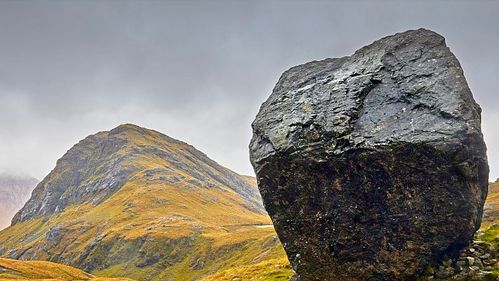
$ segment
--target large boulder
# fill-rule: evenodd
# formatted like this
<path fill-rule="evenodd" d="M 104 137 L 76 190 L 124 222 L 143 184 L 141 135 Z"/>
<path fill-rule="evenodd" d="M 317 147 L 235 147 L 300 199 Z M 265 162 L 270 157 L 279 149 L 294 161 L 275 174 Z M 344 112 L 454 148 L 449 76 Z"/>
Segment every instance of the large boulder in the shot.
<path fill-rule="evenodd" d="M 445 256 L 452 256 L 468 243 L 479 226 L 487 191 L 488 173 L 486 150 L 481 131 L 480 108 L 473 98 L 458 61 L 446 45 L 443 37 L 432 31 L 420 29 L 405 32 L 386 37 L 358 50 L 352 56 L 311 62 L 291 68 L 282 75 L 269 98 L 262 106 L 253 124 L 254 135 L 250 145 L 251 158 L 265 204 L 299 280 L 407 280 L 421 273 L 427 265 L 437 262 Z"/>

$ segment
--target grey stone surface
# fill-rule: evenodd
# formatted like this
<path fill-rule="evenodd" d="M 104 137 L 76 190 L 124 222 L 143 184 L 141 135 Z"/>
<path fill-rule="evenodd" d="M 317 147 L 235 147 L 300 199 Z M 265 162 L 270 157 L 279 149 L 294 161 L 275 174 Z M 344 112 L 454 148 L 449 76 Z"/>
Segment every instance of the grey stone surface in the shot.
<path fill-rule="evenodd" d="M 480 108 L 474 100 L 458 61 L 446 45 L 443 37 L 429 30 L 418 29 L 386 37 L 358 50 L 352 56 L 311 62 L 291 68 L 282 75 L 269 98 L 262 106 L 254 122 L 250 153 L 266 208 L 274 221 L 275 227 L 300 280 L 404 280 L 420 273 L 426 265 L 437 260 L 444 254 L 454 254 L 467 244 L 480 224 L 484 201 L 487 193 L 488 169 L 485 146 L 480 127 Z"/>

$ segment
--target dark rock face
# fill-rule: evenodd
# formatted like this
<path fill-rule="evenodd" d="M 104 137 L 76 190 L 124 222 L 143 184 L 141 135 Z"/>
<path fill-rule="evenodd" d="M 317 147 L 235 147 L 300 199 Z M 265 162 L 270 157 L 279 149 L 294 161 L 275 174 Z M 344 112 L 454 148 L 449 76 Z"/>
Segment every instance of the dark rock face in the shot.
<path fill-rule="evenodd" d="M 444 255 L 452 256 L 468 243 L 479 226 L 487 192 L 488 170 L 485 147 L 480 127 L 480 107 L 475 103 L 458 61 L 446 45 L 443 37 L 431 31 L 422 29 L 389 36 L 360 49 L 352 56 L 311 62 L 291 68 L 283 74 L 269 98 L 262 106 L 253 124 L 254 135 L 250 145 L 250 153 L 266 208 L 274 222 L 275 227 L 300 280 L 407 280 L 421 273 L 428 264 L 439 262 Z"/>

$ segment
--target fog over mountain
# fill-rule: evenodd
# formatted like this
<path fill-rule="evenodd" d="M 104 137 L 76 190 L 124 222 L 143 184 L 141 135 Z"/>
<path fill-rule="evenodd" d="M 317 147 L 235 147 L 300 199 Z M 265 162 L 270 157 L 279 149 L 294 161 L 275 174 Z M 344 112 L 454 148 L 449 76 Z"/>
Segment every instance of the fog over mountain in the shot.
<path fill-rule="evenodd" d="M 20 171 L 42 179 L 55 165 L 56 159 L 78 140 L 87 135 L 128 122 L 155 129 L 192 144 L 223 165 L 243 174 L 252 174 L 247 148 L 251 135 L 250 123 L 282 72 L 291 66 L 313 60 L 350 55 L 357 48 L 389 34 L 422 27 L 434 30 L 446 37 L 448 44 L 461 62 L 471 89 L 483 109 L 483 129 L 488 147 L 492 179 L 499 178 L 499 95 L 495 94 L 495 82 L 499 68 L 499 57 L 496 50 L 499 40 L 498 1 L 354 1 L 209 1 L 19 1 L 1 1 L 0 6 L 0 61 L 0 156 L 0 170 Z"/>
<path fill-rule="evenodd" d="M 28 176 L 7 174 L 0 174 L 0 230 L 10 225 L 12 219 L 17 211 L 19 211 L 29 199 L 33 190 L 38 182 L 38 180 Z"/>

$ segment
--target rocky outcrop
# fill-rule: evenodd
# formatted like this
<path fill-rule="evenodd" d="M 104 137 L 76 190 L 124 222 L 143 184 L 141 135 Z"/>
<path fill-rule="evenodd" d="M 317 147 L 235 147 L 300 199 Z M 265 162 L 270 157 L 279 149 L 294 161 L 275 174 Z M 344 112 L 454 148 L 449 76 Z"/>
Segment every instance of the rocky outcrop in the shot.
<path fill-rule="evenodd" d="M 299 279 L 304 281 L 317 280 L 405 280 L 422 273 L 427 265 L 440 262 L 443 256 L 455 257 L 461 248 L 468 244 L 479 226 L 487 193 L 488 167 L 480 125 L 480 108 L 474 100 L 458 61 L 446 45 L 443 37 L 431 31 L 420 29 L 389 36 L 360 49 L 351 56 L 311 62 L 291 68 L 282 75 L 269 98 L 262 106 L 253 124 L 254 135 L 250 145 L 251 160 L 256 172 L 260 191 L 267 209 Z"/>
<path fill-rule="evenodd" d="M 12 219 L 16 212 L 19 211 L 28 200 L 32 191 L 39 181 L 29 176 L 15 175 L 5 173 L 0 175 L 0 229 L 9 226 Z"/>

